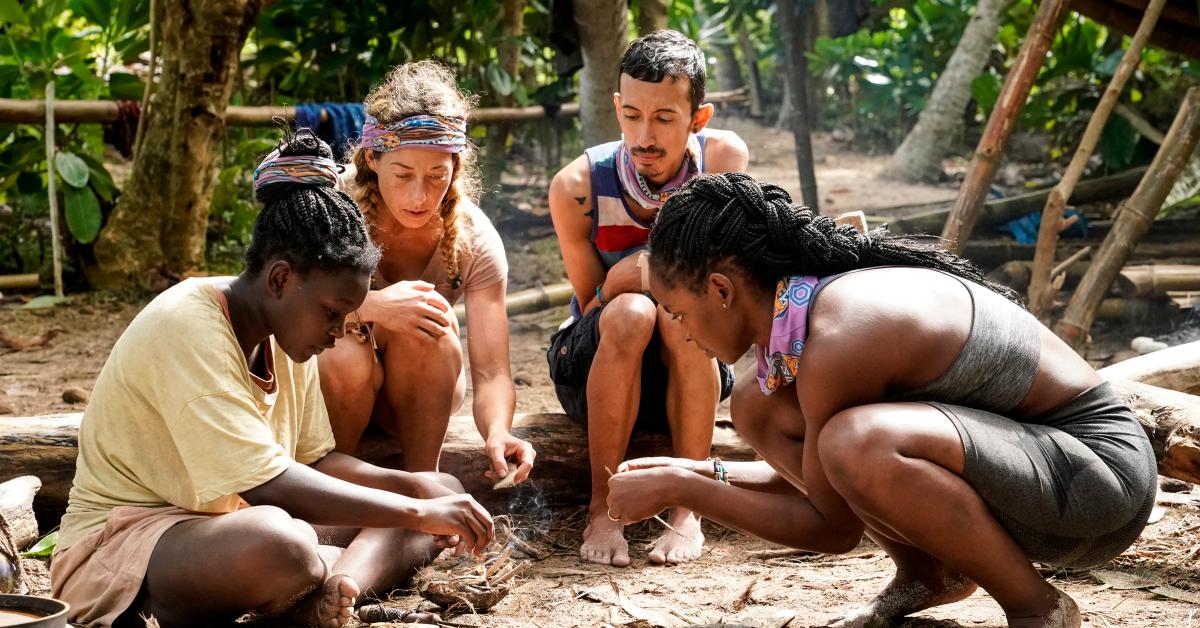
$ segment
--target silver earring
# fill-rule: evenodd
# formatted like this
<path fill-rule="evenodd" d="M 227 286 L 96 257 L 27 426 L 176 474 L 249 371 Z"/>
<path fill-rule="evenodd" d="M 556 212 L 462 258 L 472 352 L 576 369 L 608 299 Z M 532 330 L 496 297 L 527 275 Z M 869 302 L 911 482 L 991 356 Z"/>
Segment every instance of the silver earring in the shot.
<path fill-rule="evenodd" d="M 727 310 L 728 308 L 728 302 L 723 302 L 722 305 L 723 310 Z"/>

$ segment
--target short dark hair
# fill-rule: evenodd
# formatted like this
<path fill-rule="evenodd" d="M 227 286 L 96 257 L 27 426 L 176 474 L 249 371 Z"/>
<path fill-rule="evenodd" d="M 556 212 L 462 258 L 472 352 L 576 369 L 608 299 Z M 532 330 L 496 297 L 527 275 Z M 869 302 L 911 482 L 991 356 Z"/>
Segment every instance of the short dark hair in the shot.
<path fill-rule="evenodd" d="M 687 77 L 690 84 L 690 97 L 692 112 L 696 111 L 704 101 L 706 84 L 706 63 L 704 54 L 695 42 L 677 31 L 659 29 L 632 42 L 624 54 L 620 66 L 620 74 L 626 74 L 637 80 L 657 83 L 669 76 L 676 80 Z"/>
<path fill-rule="evenodd" d="M 381 251 L 371 240 L 363 217 L 356 204 L 343 192 L 326 183 L 306 183 L 285 181 L 263 185 L 256 190 L 256 198 L 264 204 L 254 226 L 252 242 L 246 253 L 246 272 L 256 274 L 272 259 L 285 259 L 302 274 L 314 268 L 326 271 L 350 270 L 372 275 L 381 257 Z M 285 138 L 277 146 L 280 156 L 304 156 L 332 158 L 331 148 L 308 129 L 303 129 Z"/>

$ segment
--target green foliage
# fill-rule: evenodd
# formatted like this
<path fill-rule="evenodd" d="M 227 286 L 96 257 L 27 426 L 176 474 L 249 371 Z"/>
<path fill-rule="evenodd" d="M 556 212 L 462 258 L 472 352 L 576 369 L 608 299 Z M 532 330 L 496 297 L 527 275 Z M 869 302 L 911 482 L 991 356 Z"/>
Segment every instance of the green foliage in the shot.
<path fill-rule="evenodd" d="M 53 81 L 57 100 L 120 98 L 141 98 L 144 84 L 128 69 L 147 48 L 148 0 L 0 0 L 0 98 L 43 99 L 46 85 Z M 0 125 L 0 208 L 0 272 L 38 272 L 50 267 L 44 126 L 38 125 Z M 81 245 L 91 244 L 100 229 L 106 211 L 115 201 L 118 191 L 103 164 L 102 129 L 95 125 L 60 125 L 55 129 L 56 167 L 60 180 L 60 206 L 70 238 Z M 69 255 L 89 256 L 86 246 L 67 247 Z M 82 265 L 76 259 L 66 259 L 66 269 L 77 269 Z"/>
<path fill-rule="evenodd" d="M 59 531 L 53 531 L 43 537 L 36 543 L 26 551 L 20 553 L 21 558 L 43 558 L 51 556 L 57 544 Z"/>
<path fill-rule="evenodd" d="M 976 0 L 916 0 L 891 9 L 884 21 L 839 39 L 819 38 L 810 57 L 812 70 L 826 81 L 824 108 L 826 126 L 850 128 L 863 147 L 891 151 L 911 128 L 958 41 Z M 1128 39 L 1072 11 L 1058 31 L 1018 123 L 1022 128 L 1050 135 L 1054 148 L 1048 158 L 1062 158 L 1073 150 L 1123 54 Z M 1200 81 L 1197 63 L 1149 46 L 1142 53 L 1142 63 L 1126 85 L 1121 99 L 1165 130 L 1186 88 Z M 992 55 L 982 74 L 974 79 L 970 88 L 974 103 L 968 115 L 981 127 L 997 101 L 1004 79 L 1012 66 L 1038 7 L 1034 0 L 1015 0 L 1006 10 Z M 1114 116 L 1105 128 L 1098 151 L 1106 169 L 1118 170 L 1148 159 L 1151 153 L 1130 123 Z"/>

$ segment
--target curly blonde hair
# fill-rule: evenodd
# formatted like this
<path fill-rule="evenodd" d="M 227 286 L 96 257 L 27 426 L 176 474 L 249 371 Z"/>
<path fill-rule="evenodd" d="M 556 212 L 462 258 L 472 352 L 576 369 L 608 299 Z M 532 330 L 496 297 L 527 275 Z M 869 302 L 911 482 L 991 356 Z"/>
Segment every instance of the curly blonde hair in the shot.
<path fill-rule="evenodd" d="M 377 119 L 380 124 L 390 124 L 415 115 L 435 115 L 449 117 L 467 117 L 476 104 L 476 98 L 459 90 L 450 69 L 431 59 L 400 65 L 389 72 L 381 83 L 371 90 L 364 102 L 365 113 Z M 457 246 L 458 228 L 458 206 L 460 199 L 477 200 L 481 185 L 476 169 L 476 153 L 473 145 L 468 141 L 464 150 L 453 154 L 453 169 L 450 186 L 439 207 L 444 229 L 439 247 L 452 287 L 457 288 L 461 283 Z M 351 194 L 373 230 L 382 201 L 376 173 L 367 164 L 367 150 L 360 146 L 354 149 L 350 159 L 356 169 Z M 377 160 L 381 153 L 375 152 L 374 156 Z"/>

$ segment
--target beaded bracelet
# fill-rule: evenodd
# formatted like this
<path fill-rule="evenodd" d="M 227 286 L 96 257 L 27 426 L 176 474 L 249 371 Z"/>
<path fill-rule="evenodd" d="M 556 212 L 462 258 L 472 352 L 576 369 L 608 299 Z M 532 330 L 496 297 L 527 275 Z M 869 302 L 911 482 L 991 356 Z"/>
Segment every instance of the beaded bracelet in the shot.
<path fill-rule="evenodd" d="M 714 479 L 726 484 L 730 484 L 724 464 L 719 457 L 710 457 L 706 459 L 712 462 L 713 466 Z"/>

